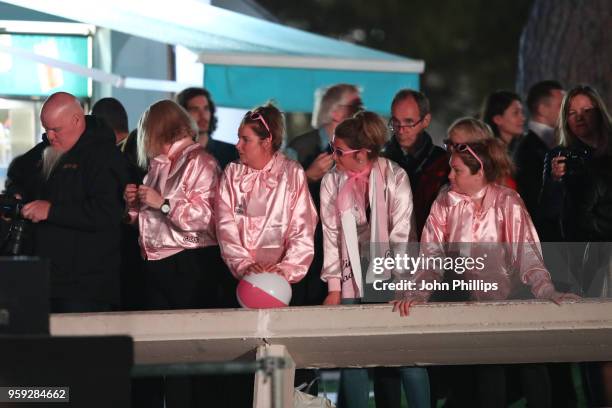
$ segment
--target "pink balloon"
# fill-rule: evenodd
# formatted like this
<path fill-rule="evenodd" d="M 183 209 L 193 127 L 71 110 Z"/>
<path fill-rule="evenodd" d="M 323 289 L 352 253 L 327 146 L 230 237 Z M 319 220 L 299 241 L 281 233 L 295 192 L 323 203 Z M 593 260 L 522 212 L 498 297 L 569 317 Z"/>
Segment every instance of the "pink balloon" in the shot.
<path fill-rule="evenodd" d="M 242 307 L 252 309 L 287 307 L 291 299 L 291 287 L 285 278 L 276 273 L 266 272 L 265 273 L 251 274 L 244 277 L 239 283 L 236 292 L 238 300 Z"/>

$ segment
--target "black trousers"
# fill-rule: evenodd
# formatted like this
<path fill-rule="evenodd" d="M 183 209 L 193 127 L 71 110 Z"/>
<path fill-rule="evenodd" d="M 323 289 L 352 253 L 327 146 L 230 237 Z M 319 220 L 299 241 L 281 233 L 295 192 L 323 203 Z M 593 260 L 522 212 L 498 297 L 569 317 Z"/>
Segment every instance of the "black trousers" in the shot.
<path fill-rule="evenodd" d="M 215 251 L 207 248 L 184 250 L 172 256 L 156 261 L 146 261 L 145 265 L 144 288 L 144 301 L 146 310 L 162 310 L 202 308 L 206 307 L 214 293 L 214 280 L 208 279 L 209 275 L 214 272 L 210 271 L 218 264 L 218 260 L 212 259 L 215 255 Z"/>
<path fill-rule="evenodd" d="M 143 288 L 144 309 L 151 310 L 194 309 L 220 307 L 219 303 L 230 304 L 235 301 L 235 290 L 227 287 L 231 281 L 223 274 L 227 274 L 233 279 L 221 259 L 218 245 L 204 248 L 185 250 L 166 258 L 156 261 L 146 261 Z M 169 377 L 140 379 L 132 381 L 134 408 L 164 407 L 164 399 L 166 408 L 185 407 L 197 407 L 218 406 L 214 399 L 219 389 L 219 376 L 210 376 Z"/>

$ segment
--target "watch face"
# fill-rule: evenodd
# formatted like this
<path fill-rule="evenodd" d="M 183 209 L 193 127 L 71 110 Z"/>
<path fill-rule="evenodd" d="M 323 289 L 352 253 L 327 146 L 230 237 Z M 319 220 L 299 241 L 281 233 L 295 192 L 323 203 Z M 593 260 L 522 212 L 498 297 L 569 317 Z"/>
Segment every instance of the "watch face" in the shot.
<path fill-rule="evenodd" d="M 170 205 L 166 203 L 164 203 L 161 207 L 161 212 L 165 214 L 168 214 L 170 211 Z"/>

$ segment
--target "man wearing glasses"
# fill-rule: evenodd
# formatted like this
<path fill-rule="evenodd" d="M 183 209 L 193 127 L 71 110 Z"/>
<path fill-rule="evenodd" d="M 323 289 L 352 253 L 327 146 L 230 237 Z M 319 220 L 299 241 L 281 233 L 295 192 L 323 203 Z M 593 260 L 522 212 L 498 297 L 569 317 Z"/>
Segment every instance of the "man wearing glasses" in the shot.
<path fill-rule="evenodd" d="M 408 173 L 412 189 L 414 204 L 414 210 L 417 226 L 417 234 L 419 238 L 432 204 L 436 197 L 441 186 L 447 183 L 450 169 L 448 164 L 449 158 L 445 150 L 438 146 L 434 145 L 431 137 L 426 131 L 431 121 L 429 100 L 423 93 L 408 89 L 403 89 L 396 94 L 391 104 L 391 118 L 389 122 L 389 128 L 392 134 L 391 138 L 384 148 L 383 156 L 397 162 Z"/>
<path fill-rule="evenodd" d="M 325 89 L 318 89 L 315 96 L 315 105 L 312 120 L 312 125 L 315 129 L 304 134 L 296 137 L 289 142 L 288 153 L 301 163 L 305 170 L 309 183 L 318 183 L 316 194 L 318 198 L 318 187 L 323 176 L 331 167 L 333 162 L 328 146 L 331 141 L 336 126 L 345 119 L 352 117 L 355 113 L 363 108 L 359 89 L 355 85 L 347 84 L 337 84 Z"/>
<path fill-rule="evenodd" d="M 383 156 L 397 162 L 408 174 L 411 186 L 413 199 L 413 209 L 417 226 L 416 230 L 418 241 L 431 207 L 441 186 L 448 182 L 448 175 L 450 171 L 448 154 L 444 149 L 433 144 L 432 138 L 426 131 L 431 121 L 430 106 L 428 98 L 422 93 L 414 90 L 402 89 L 395 95 L 391 105 L 391 117 L 388 124 L 392 136 L 383 149 Z M 377 398 L 377 406 L 390 407 L 399 407 L 400 395 L 400 378 L 397 368 L 376 368 L 374 374 L 374 387 Z"/>

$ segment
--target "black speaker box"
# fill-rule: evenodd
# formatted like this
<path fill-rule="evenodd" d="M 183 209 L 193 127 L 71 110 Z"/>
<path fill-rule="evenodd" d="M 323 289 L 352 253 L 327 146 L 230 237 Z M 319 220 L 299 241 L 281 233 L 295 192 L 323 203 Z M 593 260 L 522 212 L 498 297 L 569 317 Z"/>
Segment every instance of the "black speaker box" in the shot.
<path fill-rule="evenodd" d="M 49 261 L 33 257 L 0 257 L 0 334 L 49 334 L 49 312 L 50 308 L 49 297 Z"/>
<path fill-rule="evenodd" d="M 0 403 L 0 407 L 26 407 L 39 408 L 45 406 L 54 407 L 129 408 L 131 404 L 131 394 L 130 375 L 133 364 L 133 341 L 129 336 L 65 337 L 35 336 L 0 336 L 0 387 L 16 386 L 21 387 L 69 387 L 69 403 L 47 403 L 43 402 L 31 403 Z"/>

